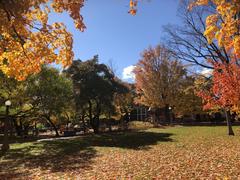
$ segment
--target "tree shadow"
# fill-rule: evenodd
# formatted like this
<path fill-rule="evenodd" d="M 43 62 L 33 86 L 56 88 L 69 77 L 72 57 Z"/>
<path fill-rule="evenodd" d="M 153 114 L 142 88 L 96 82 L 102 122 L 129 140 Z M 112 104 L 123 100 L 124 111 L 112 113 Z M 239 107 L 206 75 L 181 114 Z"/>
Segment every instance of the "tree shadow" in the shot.
<path fill-rule="evenodd" d="M 7 153 L 0 156 L 0 177 L 5 177 L 2 179 L 10 179 L 19 177 L 30 176 L 34 171 L 39 170 L 37 171 L 47 170 L 51 172 L 72 172 L 76 171 L 80 172 L 84 170 L 91 170 L 91 166 L 95 157 L 99 155 L 94 147 L 112 147 L 129 149 L 138 150 L 148 150 L 151 146 L 156 144 L 160 142 L 169 142 L 173 140 L 169 137 L 174 134 L 166 133 L 162 133 L 142 131 L 143 132 L 123 132 L 107 133 L 96 135 L 89 135 L 73 139 L 59 140 L 38 142 L 26 144 L 20 144 L 19 147 L 12 149 Z"/>
<path fill-rule="evenodd" d="M 147 150 L 149 149 L 151 145 L 155 145 L 159 142 L 169 142 L 173 141 L 171 137 L 174 134 L 170 133 L 160 133 L 156 132 L 138 131 L 130 131 L 126 132 L 119 132 L 105 133 L 98 135 L 88 136 L 84 137 L 84 140 L 88 142 L 93 146 L 106 147 L 112 147 L 129 149 L 140 150 Z"/>
<path fill-rule="evenodd" d="M 24 137 L 18 136 L 11 137 L 9 136 L 8 138 L 9 144 L 20 143 L 30 142 L 34 142 L 40 139 L 53 138 L 56 136 L 52 135 L 43 135 L 35 136 L 29 135 L 25 137 L 23 136 Z M 2 143 L 4 138 L 3 134 L 0 134 L 0 143 L 1 145 L 1 141 Z"/>
<path fill-rule="evenodd" d="M 38 143 L 31 143 L 31 145 L 20 148 L 12 149 L 7 153 L 3 155 L 0 161 L 0 177 L 4 177 L 6 179 L 19 178 L 17 177 L 27 176 L 32 174 L 34 170 L 42 171 L 47 170 L 51 172 L 69 172 L 77 170 L 84 170 L 89 169 L 93 158 L 95 157 L 97 152 L 94 148 L 89 146 L 82 141 L 72 140 L 59 140 L 55 141 L 49 141 Z"/>

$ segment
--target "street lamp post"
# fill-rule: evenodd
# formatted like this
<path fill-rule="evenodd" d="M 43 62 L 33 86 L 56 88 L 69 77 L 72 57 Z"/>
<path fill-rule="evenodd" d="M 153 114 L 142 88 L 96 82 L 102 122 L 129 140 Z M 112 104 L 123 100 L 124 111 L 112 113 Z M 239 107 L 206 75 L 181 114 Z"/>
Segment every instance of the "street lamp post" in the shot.
<path fill-rule="evenodd" d="M 11 106 L 11 102 L 12 101 L 8 100 L 5 102 L 6 110 L 6 116 L 4 122 L 4 135 L 3 144 L 1 148 L 2 151 L 5 152 L 8 150 L 9 150 L 8 134 L 8 130 L 9 126 L 8 127 L 9 123 L 9 107 Z"/>
<path fill-rule="evenodd" d="M 173 107 L 169 106 L 169 110 L 170 120 L 170 124 L 172 124 L 172 110 L 171 112 L 172 108 Z"/>

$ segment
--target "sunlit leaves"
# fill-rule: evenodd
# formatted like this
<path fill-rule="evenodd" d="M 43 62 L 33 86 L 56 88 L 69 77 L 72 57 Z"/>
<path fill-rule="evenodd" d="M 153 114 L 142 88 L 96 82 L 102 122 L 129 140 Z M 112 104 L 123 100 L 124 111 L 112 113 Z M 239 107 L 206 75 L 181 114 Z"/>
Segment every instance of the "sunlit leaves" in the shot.
<path fill-rule="evenodd" d="M 0 70 L 9 76 L 14 77 L 19 80 L 24 80 L 28 75 L 39 72 L 42 64 L 57 63 L 61 63 L 65 67 L 71 64 L 73 59 L 72 42 L 73 44 L 72 35 L 66 29 L 65 24 L 56 22 L 52 24 L 48 24 L 48 18 L 50 13 L 53 12 L 61 13 L 67 11 L 74 21 L 76 28 L 83 31 L 85 27 L 83 23 L 82 17 L 80 14 L 80 8 L 83 6 L 84 0 L 69 1 L 67 0 L 55 0 L 51 1 L 47 0 L 38 0 L 34 1 L 28 0 L 21 0 L 19 1 L 13 0 L 11 1 L 0 1 L 0 11 L 1 15 L 0 20 Z"/>
<path fill-rule="evenodd" d="M 163 107 L 168 104 L 171 105 L 175 105 L 177 102 L 177 97 L 181 88 L 182 83 L 185 73 L 184 69 L 182 65 L 179 61 L 173 59 L 171 52 L 163 46 L 159 46 L 145 50 L 142 54 L 142 59 L 138 62 L 134 71 L 136 79 L 136 89 L 139 97 L 135 100 L 139 103 L 151 107 Z"/>
<path fill-rule="evenodd" d="M 190 4 L 190 8 L 194 7 L 195 6 L 210 5 L 211 4 L 216 7 L 216 11 L 215 14 L 209 15 L 206 20 L 206 28 L 205 35 L 207 38 L 209 43 L 210 43 L 215 39 L 217 40 L 220 47 L 224 47 L 225 48 L 231 53 L 235 54 L 237 58 L 240 58 L 239 50 L 240 48 L 239 38 L 240 30 L 240 0 L 197 0 Z"/>
<path fill-rule="evenodd" d="M 212 83 L 209 87 L 208 89 L 203 89 L 197 94 L 202 97 L 205 103 L 204 109 L 213 109 L 217 107 L 222 108 L 228 109 L 240 115 L 240 69 L 238 64 L 235 58 L 231 63 L 227 64 L 223 64 L 214 62 L 212 62 L 214 66 Z"/>
<path fill-rule="evenodd" d="M 238 35 L 236 36 L 235 37 L 233 41 L 233 44 L 236 56 L 240 58 L 240 35 Z"/>
<path fill-rule="evenodd" d="M 208 5 L 212 4 L 216 11 L 214 14 L 208 16 L 206 20 L 206 30 L 204 34 L 207 38 L 209 43 L 211 43 L 215 40 L 217 40 L 219 47 L 225 49 L 229 55 L 228 59 L 224 61 L 216 63 L 216 61 L 210 60 L 214 67 L 213 73 L 212 84 L 208 90 L 200 91 L 199 94 L 205 102 L 205 108 L 210 109 L 218 107 L 227 109 L 239 114 L 240 108 L 239 102 L 240 98 L 239 94 L 240 70 L 239 64 L 240 52 L 240 0 L 207 0 L 209 1 L 195 0 L 190 6 Z"/>
<path fill-rule="evenodd" d="M 204 34 L 207 38 L 208 39 L 208 43 L 211 44 L 213 40 L 213 39 L 215 36 L 216 31 L 218 31 L 219 30 L 217 26 L 218 16 L 216 15 L 209 15 L 206 20 L 206 26 L 207 26 L 206 30 Z M 218 39 L 221 40 L 221 38 Z M 219 35 L 217 36 L 220 37 Z M 219 34 L 221 33 L 217 33 Z M 221 44 L 222 46 L 222 43 Z"/>
<path fill-rule="evenodd" d="M 130 0 L 129 2 L 129 6 L 130 8 L 129 13 L 132 15 L 136 15 L 137 11 L 137 4 L 138 0 Z"/>

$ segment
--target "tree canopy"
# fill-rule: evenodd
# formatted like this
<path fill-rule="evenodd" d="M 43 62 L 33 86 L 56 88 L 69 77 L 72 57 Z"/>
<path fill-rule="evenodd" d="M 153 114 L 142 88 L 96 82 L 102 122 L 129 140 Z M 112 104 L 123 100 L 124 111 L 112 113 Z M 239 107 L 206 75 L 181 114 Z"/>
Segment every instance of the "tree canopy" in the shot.
<path fill-rule="evenodd" d="M 170 51 L 163 46 L 160 45 L 155 48 L 150 48 L 144 51 L 142 55 L 142 59 L 138 63 L 135 68 L 136 82 L 136 86 L 137 92 L 139 96 L 138 101 L 141 103 L 146 105 L 150 107 L 163 107 L 167 105 L 174 105 L 178 95 L 178 91 L 180 87 L 186 73 L 183 67 L 180 62 L 174 59 Z"/>
<path fill-rule="evenodd" d="M 69 1 L 59 0 L 4 0 L 0 0 L 0 15 L 1 13 L 0 22 L 0 70 L 4 72 L 8 76 L 14 77 L 19 80 L 23 80 L 31 74 L 39 72 L 43 64 L 56 63 L 62 63 L 63 67 L 70 65 L 73 59 L 72 42 L 73 44 L 72 35 L 66 30 L 66 26 L 62 23 L 54 22 L 53 24 L 49 24 L 48 19 L 51 12 L 59 13 L 68 12 L 74 21 L 76 28 L 83 31 L 85 27 L 82 16 L 80 14 L 80 10 L 83 5 L 84 0 Z"/>
<path fill-rule="evenodd" d="M 95 132 L 98 132 L 99 124 L 99 119 L 101 114 L 106 111 L 112 113 L 114 112 L 114 108 L 113 101 L 115 93 L 123 93 L 127 91 L 127 88 L 120 83 L 119 82 L 107 66 L 103 64 L 98 64 L 98 56 L 94 56 L 94 58 L 90 60 L 83 62 L 79 60 L 74 62 L 66 71 L 70 76 L 73 82 L 73 86 L 74 92 L 77 111 L 81 110 L 82 112 L 87 113 L 90 121 L 90 123 L 93 128 Z"/>

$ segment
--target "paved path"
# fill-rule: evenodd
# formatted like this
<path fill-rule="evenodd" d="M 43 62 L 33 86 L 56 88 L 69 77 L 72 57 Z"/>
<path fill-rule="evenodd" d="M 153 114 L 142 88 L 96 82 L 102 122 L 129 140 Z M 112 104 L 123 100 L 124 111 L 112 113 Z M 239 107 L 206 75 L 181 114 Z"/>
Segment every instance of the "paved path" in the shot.
<path fill-rule="evenodd" d="M 75 139 L 80 137 L 82 136 L 72 136 L 70 137 L 58 137 L 52 138 L 40 139 L 36 141 L 38 142 L 51 141 L 58 140 L 62 140 L 71 139 Z"/>

